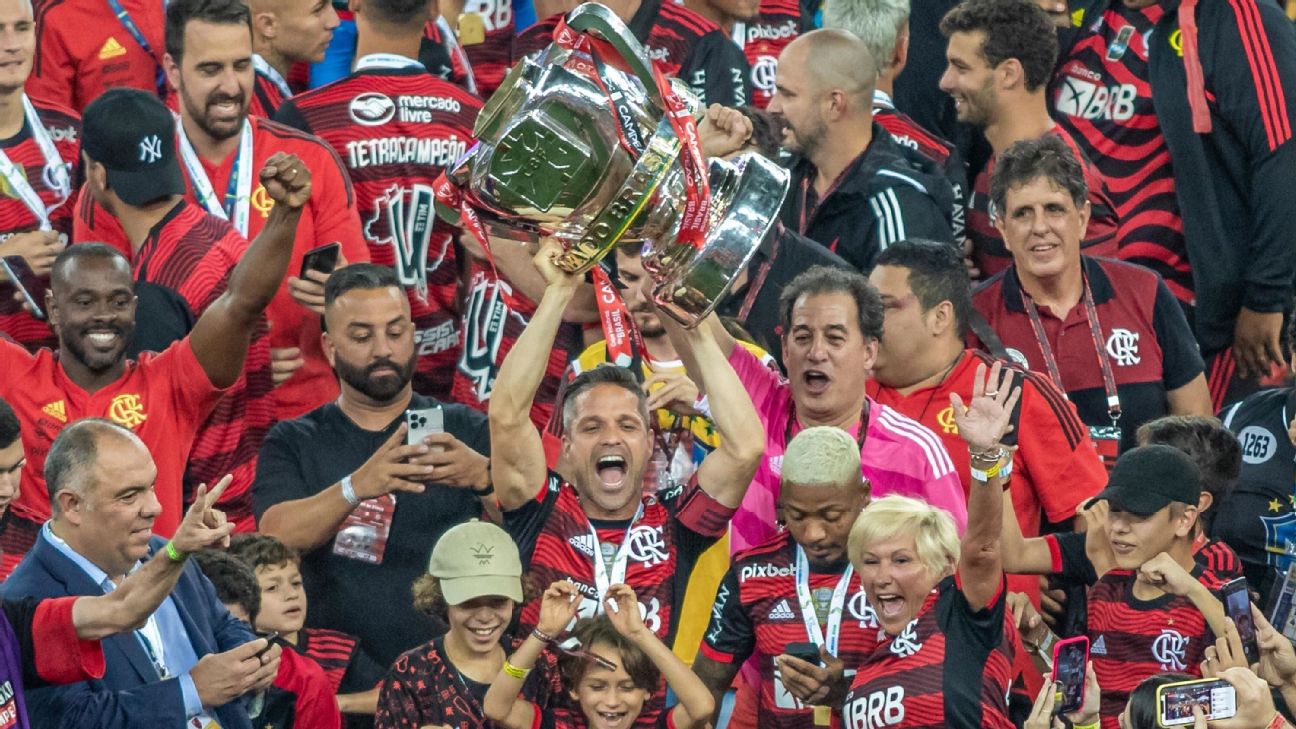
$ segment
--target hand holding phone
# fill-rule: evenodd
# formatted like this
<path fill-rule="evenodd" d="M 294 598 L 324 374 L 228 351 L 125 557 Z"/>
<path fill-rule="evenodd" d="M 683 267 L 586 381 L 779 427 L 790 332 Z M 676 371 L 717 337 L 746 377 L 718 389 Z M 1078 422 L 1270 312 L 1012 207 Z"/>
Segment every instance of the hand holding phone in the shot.
<path fill-rule="evenodd" d="M 1084 696 L 1086 671 L 1089 655 L 1089 641 L 1087 637 L 1079 636 L 1057 642 L 1054 647 L 1052 680 L 1058 685 L 1058 696 L 1055 706 L 1055 713 L 1071 713 L 1079 710 L 1083 704 Z"/>
<path fill-rule="evenodd" d="M 27 307 L 34 318 L 42 320 L 46 318 L 43 306 L 47 284 L 47 280 L 40 277 L 35 273 L 22 256 L 17 255 L 0 258 L 0 265 L 9 281 L 21 295 Z"/>
<path fill-rule="evenodd" d="M 340 251 L 340 242 L 334 242 L 311 249 L 304 254 L 300 271 L 299 278 L 306 279 L 308 271 L 315 270 L 328 275 L 336 268 Z"/>
<path fill-rule="evenodd" d="M 1185 726 L 1194 724 L 1193 707 L 1199 708 L 1208 721 L 1230 718 L 1237 714 L 1236 691 L 1230 683 L 1222 679 L 1201 679 L 1163 685 L 1157 688 L 1158 723 L 1163 727 Z"/>
<path fill-rule="evenodd" d="M 814 642 L 798 642 L 796 643 L 790 643 L 786 645 L 783 652 L 787 655 L 815 666 L 822 666 L 823 662 L 819 648 Z"/>
<path fill-rule="evenodd" d="M 272 631 L 268 633 L 259 633 L 258 637 L 263 638 L 267 641 L 266 646 L 255 655 L 258 659 L 262 658 L 273 646 L 280 635 L 280 631 Z"/>
<path fill-rule="evenodd" d="M 444 410 L 439 406 L 430 408 L 410 409 L 405 412 L 406 422 L 408 427 L 406 441 L 407 445 L 421 444 L 426 436 L 444 432 Z"/>
<path fill-rule="evenodd" d="M 1252 612 L 1249 589 L 1245 577 L 1240 577 L 1227 583 L 1219 589 L 1228 616 L 1237 629 L 1247 666 L 1259 661 L 1259 649 L 1257 631 Z"/>

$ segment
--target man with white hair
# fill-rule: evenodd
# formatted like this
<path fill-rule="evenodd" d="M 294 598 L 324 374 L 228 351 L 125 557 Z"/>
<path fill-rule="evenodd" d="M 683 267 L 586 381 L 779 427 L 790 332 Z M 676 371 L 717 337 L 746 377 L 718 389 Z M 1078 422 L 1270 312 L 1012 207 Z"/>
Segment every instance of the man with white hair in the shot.
<path fill-rule="evenodd" d="M 850 686 L 843 678 L 845 666 L 859 666 L 876 646 L 878 625 L 847 556 L 848 535 L 857 515 L 870 501 L 870 484 L 861 476 L 858 444 L 845 430 L 827 425 L 804 429 L 791 441 L 784 456 L 779 507 L 784 530 L 762 544 L 739 553 L 721 584 L 704 641 L 692 667 L 716 697 L 716 707 L 748 657 L 757 656 L 745 685 L 753 691 L 739 690 L 735 716 L 756 714 L 759 729 L 800 729 L 826 725 Z M 822 664 L 808 662 L 804 653 L 789 655 L 788 646 L 809 641 L 817 647 Z"/>
<path fill-rule="evenodd" d="M 824 27 L 850 31 L 862 41 L 878 64 L 878 73 L 873 95 L 872 107 L 874 120 L 891 134 L 906 151 L 918 153 L 908 155 L 910 161 L 923 168 L 934 162 L 953 188 L 956 204 L 951 217 L 951 227 L 956 241 L 963 237 L 964 208 L 967 191 L 967 172 L 961 155 L 953 143 L 926 129 L 908 115 L 897 108 L 893 99 L 895 80 L 906 67 L 909 51 L 910 0 L 837 0 L 824 7 Z"/>

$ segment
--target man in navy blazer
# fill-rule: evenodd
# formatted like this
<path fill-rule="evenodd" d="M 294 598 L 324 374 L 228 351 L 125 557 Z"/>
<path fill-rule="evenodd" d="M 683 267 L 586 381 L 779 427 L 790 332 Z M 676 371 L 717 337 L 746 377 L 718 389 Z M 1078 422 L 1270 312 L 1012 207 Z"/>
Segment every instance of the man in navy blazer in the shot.
<path fill-rule="evenodd" d="M 240 697 L 269 687 L 277 672 L 280 649 L 257 639 L 246 624 L 230 615 L 196 565 L 188 564 L 171 594 L 139 629 L 102 640 L 106 669 L 102 679 L 27 691 L 27 708 L 33 727 L 159 728 L 204 727 L 215 721 L 224 729 L 251 729 L 251 723 Z M 31 551 L 2 586 L 5 599 L 110 593 L 141 561 L 167 544 L 150 534 L 161 507 L 152 490 L 157 471 L 145 445 L 128 430 L 105 420 L 84 420 L 64 430 L 47 457 L 45 472 L 53 513 Z"/>

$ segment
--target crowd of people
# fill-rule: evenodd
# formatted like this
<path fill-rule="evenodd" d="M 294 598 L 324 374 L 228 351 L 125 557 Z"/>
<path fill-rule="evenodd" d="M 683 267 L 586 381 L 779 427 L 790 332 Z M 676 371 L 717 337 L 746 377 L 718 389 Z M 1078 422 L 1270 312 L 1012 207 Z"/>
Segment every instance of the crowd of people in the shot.
<path fill-rule="evenodd" d="M 525 243 L 445 220 L 437 185 L 473 146 L 478 117 L 515 64 L 564 34 L 574 0 L 0 0 L 0 727 L 236 729 L 1026 728 L 1296 728 L 1296 245 L 1296 210 L 1278 195 L 1296 176 L 1296 9 L 1267 0 L 756 0 L 605 0 L 657 69 L 695 95 L 702 156 L 763 155 L 790 177 L 776 222 L 709 315 L 687 328 L 657 304 L 657 257 L 666 241 L 624 237 L 591 275 L 560 266 L 565 244 L 543 228 Z"/>

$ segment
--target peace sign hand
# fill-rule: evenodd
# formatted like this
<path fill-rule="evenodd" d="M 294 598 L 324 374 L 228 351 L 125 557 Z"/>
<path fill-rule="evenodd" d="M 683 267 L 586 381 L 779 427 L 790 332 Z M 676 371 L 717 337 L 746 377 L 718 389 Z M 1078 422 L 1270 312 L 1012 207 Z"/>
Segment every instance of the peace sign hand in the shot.
<path fill-rule="evenodd" d="M 187 511 L 184 518 L 173 535 L 172 542 L 177 550 L 183 553 L 193 553 L 209 547 L 228 547 L 229 537 L 235 526 L 232 522 L 228 522 L 224 513 L 214 507 L 232 480 L 232 475 L 226 475 L 208 492 L 206 484 L 199 485 L 194 502 Z"/>
<path fill-rule="evenodd" d="M 1021 388 L 1017 386 L 1010 389 L 1013 379 L 1013 371 L 1005 369 L 1001 362 L 995 362 L 986 376 L 986 365 L 979 364 L 975 375 L 971 404 L 966 406 L 958 393 L 951 393 L 950 400 L 959 434 L 967 444 L 970 451 L 976 453 L 986 452 L 998 447 L 1000 440 L 1011 428 L 1011 415 L 1021 395 Z"/>

